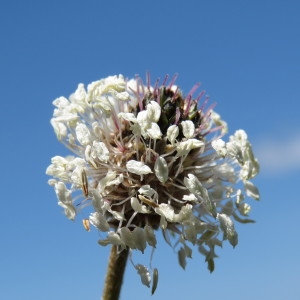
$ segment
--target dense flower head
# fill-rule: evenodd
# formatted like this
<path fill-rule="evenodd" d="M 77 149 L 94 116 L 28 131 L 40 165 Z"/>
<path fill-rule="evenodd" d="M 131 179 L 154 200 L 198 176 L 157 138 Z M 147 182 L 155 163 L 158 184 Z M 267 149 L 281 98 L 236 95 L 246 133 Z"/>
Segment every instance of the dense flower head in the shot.
<path fill-rule="evenodd" d="M 214 270 L 215 246 L 222 246 L 223 240 L 228 240 L 235 247 L 239 239 L 233 222 L 249 223 L 253 221 L 247 217 L 251 207 L 245 200 L 247 196 L 259 200 L 259 191 L 250 180 L 258 174 L 259 166 L 244 130 L 237 130 L 226 143 L 222 138 L 227 132 L 227 125 L 214 110 L 212 106 L 207 107 L 207 100 L 203 92 L 194 97 L 199 85 L 195 85 L 186 96 L 175 84 L 176 75 L 168 81 L 167 76 L 161 84 L 158 79 L 153 87 L 148 76 L 145 85 L 139 77 L 129 80 L 120 75 L 106 78 L 90 83 L 85 90 L 84 84 L 79 84 L 77 90 L 67 99 L 62 96 L 53 102 L 55 108 L 51 123 L 59 140 L 73 152 L 74 156 L 54 156 L 46 173 L 52 177 L 48 183 L 54 187 L 60 205 L 69 219 L 73 220 L 81 209 L 90 206 L 89 217 L 82 221 L 88 231 L 91 224 L 101 231 L 107 233 L 106 238 L 99 241 L 100 245 L 117 245 L 120 251 L 126 248 L 144 251 L 147 246 L 156 247 L 156 231 L 161 229 L 167 242 L 171 244 L 171 236 L 178 251 L 179 264 L 184 268 L 186 264 L 186 258 L 191 256 L 193 244 L 204 255 L 210 271 Z M 155 285 L 158 277 L 157 269 L 152 270 L 138 263 L 135 266 L 144 284 L 150 286 L 152 272 Z"/>

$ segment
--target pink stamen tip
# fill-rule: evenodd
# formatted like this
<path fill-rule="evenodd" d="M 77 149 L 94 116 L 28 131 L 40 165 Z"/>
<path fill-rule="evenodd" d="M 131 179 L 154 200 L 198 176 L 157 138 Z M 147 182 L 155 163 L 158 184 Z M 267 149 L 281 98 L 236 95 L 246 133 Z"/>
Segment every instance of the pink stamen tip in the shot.
<path fill-rule="evenodd" d="M 206 91 L 201 91 L 197 98 L 196 97 L 197 104 L 199 102 L 201 98 L 205 95 Z"/>
<path fill-rule="evenodd" d="M 210 98 L 207 96 L 204 101 L 204 102 L 201 107 L 201 108 L 199 109 L 204 110 L 204 108 L 209 100 Z"/>
<path fill-rule="evenodd" d="M 196 83 L 198 84 L 195 84 L 188 94 L 188 95 L 192 96 L 196 90 L 200 87 L 201 83 Z"/>
<path fill-rule="evenodd" d="M 190 109 L 191 103 L 192 103 L 191 99 L 192 101 L 192 96 L 194 92 L 198 89 L 201 84 L 199 83 L 197 83 L 197 84 L 193 86 L 193 87 L 188 94 L 186 98 L 187 104 L 186 111 L 185 109 L 184 115 L 187 116 Z"/>
<path fill-rule="evenodd" d="M 154 88 L 154 92 L 153 90 L 154 98 L 156 96 L 160 96 L 158 92 L 159 89 L 158 86 L 160 79 L 158 78 L 155 83 Z"/>
<path fill-rule="evenodd" d="M 171 89 L 173 85 L 174 85 L 176 80 L 178 76 L 178 75 L 179 74 L 175 73 L 168 87 L 170 89 Z"/>
<path fill-rule="evenodd" d="M 143 85 L 141 78 L 138 76 L 136 77 L 137 83 L 137 92 L 136 92 L 139 104 L 140 110 L 143 110 L 143 105 L 141 96 L 140 87 L 140 86 L 144 86 Z"/>
<path fill-rule="evenodd" d="M 180 110 L 177 106 L 176 111 L 175 120 L 174 124 L 177 125 L 180 118 Z"/>
<path fill-rule="evenodd" d="M 177 87 L 172 98 L 175 99 L 178 93 L 179 89 L 178 87 Z"/>
<path fill-rule="evenodd" d="M 166 86 L 166 83 L 169 77 L 169 75 L 167 74 L 164 79 L 163 83 L 161 84 L 164 86 Z"/>

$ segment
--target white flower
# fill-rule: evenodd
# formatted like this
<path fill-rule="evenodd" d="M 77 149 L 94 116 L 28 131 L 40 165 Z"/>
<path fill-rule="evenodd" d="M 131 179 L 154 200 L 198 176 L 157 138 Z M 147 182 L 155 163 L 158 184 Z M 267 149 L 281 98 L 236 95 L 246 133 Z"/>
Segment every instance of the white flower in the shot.
<path fill-rule="evenodd" d="M 186 97 L 174 83 L 175 79 L 165 85 L 152 87 L 148 81 L 145 86 L 140 78 L 128 80 L 120 75 L 109 77 L 90 83 L 85 90 L 84 84 L 79 84 L 75 92 L 68 98 L 60 97 L 53 101 L 55 108 L 51 123 L 59 141 L 63 143 L 73 152 L 74 156 L 63 157 L 57 156 L 53 157 L 46 173 L 53 177 L 48 183 L 54 188 L 60 205 L 69 219 L 73 220 L 81 209 L 80 215 L 84 215 L 86 206 L 91 206 L 88 218 L 84 217 L 84 224 L 91 224 L 107 236 L 98 242 L 102 246 L 117 245 L 120 252 L 126 248 L 143 252 L 148 247 L 157 247 L 156 231 L 161 230 L 167 243 L 174 246 L 178 252 L 179 264 L 184 268 L 187 262 L 186 258 L 191 258 L 193 244 L 205 256 L 209 270 L 213 272 L 216 246 L 222 246 L 223 240 L 227 240 L 235 247 L 238 240 L 234 222 L 248 223 L 253 221 L 247 218 L 251 208 L 247 202 L 247 196 L 259 200 L 259 191 L 251 181 L 259 172 L 259 164 L 254 155 L 246 133 L 242 130 L 236 131 L 227 142 L 222 139 L 227 130 L 227 125 L 215 111 L 201 106 L 201 110 L 197 108 L 199 97 L 193 98 L 197 84 Z M 133 264 L 141 278 L 142 283 L 149 287 L 152 282 L 152 291 L 156 289 L 159 271 L 140 264 Z"/>

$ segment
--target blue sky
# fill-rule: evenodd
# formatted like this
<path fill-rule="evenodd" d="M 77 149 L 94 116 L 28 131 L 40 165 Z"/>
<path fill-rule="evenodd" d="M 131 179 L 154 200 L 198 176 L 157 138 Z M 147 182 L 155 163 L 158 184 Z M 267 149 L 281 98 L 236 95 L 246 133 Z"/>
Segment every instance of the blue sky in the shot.
<path fill-rule="evenodd" d="M 213 101 L 217 103 L 216 111 L 228 122 L 231 133 L 240 128 L 245 129 L 261 164 L 261 173 L 255 181 L 261 191 L 261 201 L 253 204 L 252 218 L 256 219 L 256 224 L 238 226 L 240 244 L 234 249 L 227 245 L 219 251 L 215 272 L 211 275 L 207 270 L 203 258 L 195 252 L 185 271 L 178 266 L 176 253 L 161 242 L 153 260 L 153 265 L 159 267 L 160 277 L 158 288 L 154 296 L 150 296 L 150 290 L 140 284 L 139 279 L 132 267 L 128 265 L 121 299 L 214 299 L 274 299 L 300 299 L 299 211 L 300 205 L 298 190 L 300 182 L 300 1 L 220 1 L 169 1 L 120 1 L 80 0 L 24 1 L 11 0 L 0 3 L 0 55 L 1 116 L 0 121 L 1 150 L 0 161 L 1 165 L 0 256 L 0 298 L 8 300 L 19 299 L 59 300 L 64 299 L 100 299 L 109 249 L 98 246 L 99 232 L 84 232 L 80 219 L 72 223 L 64 217 L 53 190 L 48 186 L 45 171 L 52 156 L 69 154 L 67 150 L 58 143 L 49 122 L 53 112 L 52 100 L 62 95 L 67 96 L 75 90 L 79 82 L 87 83 L 107 76 L 121 73 L 129 77 L 150 71 L 153 78 L 179 73 L 178 84 L 186 93 L 196 82 L 200 82 Z"/>

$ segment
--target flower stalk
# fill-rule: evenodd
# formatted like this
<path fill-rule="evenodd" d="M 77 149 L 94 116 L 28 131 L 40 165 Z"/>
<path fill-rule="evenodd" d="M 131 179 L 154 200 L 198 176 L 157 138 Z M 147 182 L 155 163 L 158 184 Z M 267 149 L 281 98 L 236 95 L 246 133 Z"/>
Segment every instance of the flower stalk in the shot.
<path fill-rule="evenodd" d="M 122 285 L 128 257 L 129 249 L 127 248 L 120 252 L 118 252 L 118 248 L 115 244 L 111 248 L 108 265 L 107 270 L 104 287 L 103 291 L 102 300 L 118 300 L 120 295 Z"/>

